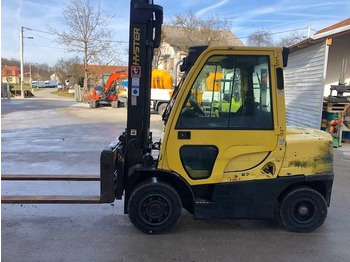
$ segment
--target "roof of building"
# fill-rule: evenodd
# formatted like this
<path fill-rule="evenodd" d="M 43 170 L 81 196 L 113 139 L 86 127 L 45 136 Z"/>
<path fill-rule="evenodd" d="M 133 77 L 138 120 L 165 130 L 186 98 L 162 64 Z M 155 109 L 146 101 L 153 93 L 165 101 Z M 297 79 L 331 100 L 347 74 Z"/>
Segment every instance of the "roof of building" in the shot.
<path fill-rule="evenodd" d="M 1 66 L 1 76 L 6 76 L 8 75 L 8 71 L 11 71 L 11 76 L 19 76 L 20 72 L 20 68 L 16 66 L 11 66 L 3 65 L 5 66 Z"/>
<path fill-rule="evenodd" d="M 315 35 L 330 31 L 338 28 L 344 27 L 350 25 L 350 18 L 348 18 L 344 20 L 332 25 L 322 29 L 316 32 Z"/>
<path fill-rule="evenodd" d="M 92 75 L 99 76 L 105 74 L 111 74 L 115 72 L 123 71 L 127 71 L 129 67 L 125 66 L 120 66 L 102 65 L 88 65 L 88 69 L 89 73 L 94 74 Z M 78 65 L 81 67 L 83 67 L 83 65 Z"/>
<path fill-rule="evenodd" d="M 333 37 L 331 38 L 337 37 L 341 35 L 348 34 L 350 34 L 350 18 L 348 18 L 344 20 L 332 25 L 322 29 L 316 32 L 313 36 L 298 43 L 290 47 L 291 51 L 294 51 L 298 49 L 306 47 L 318 42 L 323 41 L 327 38 Z"/>
<path fill-rule="evenodd" d="M 227 30 L 215 31 L 206 29 L 182 28 L 184 27 L 164 25 L 162 28 L 163 40 L 172 46 L 176 46 L 181 47 L 181 46 L 204 45 L 221 45 L 244 46 L 240 39 L 235 36 L 231 31 Z M 203 37 L 209 37 L 206 39 Z"/>

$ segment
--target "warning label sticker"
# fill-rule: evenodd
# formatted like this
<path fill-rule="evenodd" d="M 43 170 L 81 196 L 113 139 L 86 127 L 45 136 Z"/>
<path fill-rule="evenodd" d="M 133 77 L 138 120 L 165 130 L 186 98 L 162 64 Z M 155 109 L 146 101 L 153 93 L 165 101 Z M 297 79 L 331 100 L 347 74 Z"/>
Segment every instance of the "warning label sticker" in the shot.
<path fill-rule="evenodd" d="M 140 79 L 141 75 L 141 66 L 131 66 L 131 77 L 139 77 Z"/>
<path fill-rule="evenodd" d="M 132 90 L 132 96 L 139 96 L 139 88 L 133 87 Z"/>
<path fill-rule="evenodd" d="M 135 77 L 136 78 L 132 78 L 132 87 L 139 87 L 140 85 L 140 79 Z"/>

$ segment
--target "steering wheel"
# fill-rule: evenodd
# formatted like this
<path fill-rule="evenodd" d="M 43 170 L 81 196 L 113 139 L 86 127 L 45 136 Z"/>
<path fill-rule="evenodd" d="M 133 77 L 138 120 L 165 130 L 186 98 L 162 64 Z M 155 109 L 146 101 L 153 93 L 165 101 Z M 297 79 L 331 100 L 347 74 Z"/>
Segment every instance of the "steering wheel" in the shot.
<path fill-rule="evenodd" d="M 205 116 L 205 114 L 203 110 L 202 110 L 198 104 L 198 103 L 191 99 L 190 101 L 189 99 L 189 102 L 191 106 L 192 107 L 194 112 L 199 114 L 200 115 Z"/>

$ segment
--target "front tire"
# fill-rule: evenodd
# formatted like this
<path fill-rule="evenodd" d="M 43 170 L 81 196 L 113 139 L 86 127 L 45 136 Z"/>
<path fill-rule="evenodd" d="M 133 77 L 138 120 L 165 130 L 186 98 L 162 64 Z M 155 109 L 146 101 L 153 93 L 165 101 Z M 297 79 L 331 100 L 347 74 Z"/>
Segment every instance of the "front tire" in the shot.
<path fill-rule="evenodd" d="M 327 214 L 327 204 L 325 200 L 321 194 L 315 190 L 311 188 L 307 187 L 301 187 L 291 191 L 282 199 L 280 209 L 280 217 L 282 222 L 287 229 L 294 232 L 305 233 L 311 232 L 315 230 L 323 224 L 326 218 Z"/>
<path fill-rule="evenodd" d="M 177 224 L 180 218 L 182 204 L 179 196 L 175 189 L 168 184 L 156 181 L 141 184 L 135 188 L 131 195 L 128 206 L 129 214 L 129 218 L 136 228 L 147 234 L 165 234 L 172 230 Z"/>

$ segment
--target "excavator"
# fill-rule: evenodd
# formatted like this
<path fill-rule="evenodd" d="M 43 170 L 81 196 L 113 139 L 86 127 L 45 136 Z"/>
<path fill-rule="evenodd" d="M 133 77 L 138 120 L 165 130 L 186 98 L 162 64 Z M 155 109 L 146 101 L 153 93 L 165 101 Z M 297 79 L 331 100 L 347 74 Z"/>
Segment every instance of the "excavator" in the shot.
<path fill-rule="evenodd" d="M 183 77 L 175 89 L 162 117 L 164 124 L 162 136 L 154 141 L 150 127 L 151 78 L 154 49 L 160 46 L 163 15 L 163 8 L 149 0 L 131 0 L 130 10 L 127 118 L 126 129 L 102 151 L 100 158 L 100 173 L 99 177 L 83 176 L 18 176 L 1 175 L 4 180 L 34 179 L 100 181 L 100 196 L 90 196 L 85 198 L 48 196 L 40 198 L 23 196 L 13 197 L 2 197 L 2 203 L 113 203 L 116 199 L 124 201 L 124 213 L 129 215 L 131 223 L 139 230 L 147 234 L 165 234 L 175 228 L 181 217 L 182 209 L 187 210 L 196 219 L 277 219 L 286 229 L 294 232 L 307 233 L 318 229 L 325 221 L 330 204 L 334 176 L 333 167 L 333 147 L 331 135 L 323 131 L 309 128 L 286 126 L 285 95 L 283 76 L 283 68 L 287 66 L 289 49 L 280 47 L 208 46 L 190 47 L 180 67 Z M 206 79 L 213 73 L 209 83 L 214 83 L 213 88 L 206 88 Z M 213 92 L 205 95 L 205 102 L 203 98 L 204 92 Z M 232 106 L 233 100 L 238 104 Z"/>
<path fill-rule="evenodd" d="M 120 104 L 118 100 L 118 90 L 122 80 L 128 78 L 128 73 L 126 72 L 116 72 L 112 74 L 111 74 L 105 84 L 103 83 L 104 87 L 100 86 L 96 86 L 92 89 L 90 99 L 91 99 L 89 102 L 90 108 L 95 108 L 102 104 L 109 104 L 114 108 L 120 107 Z M 105 75 L 103 76 L 107 76 L 109 75 Z"/>

